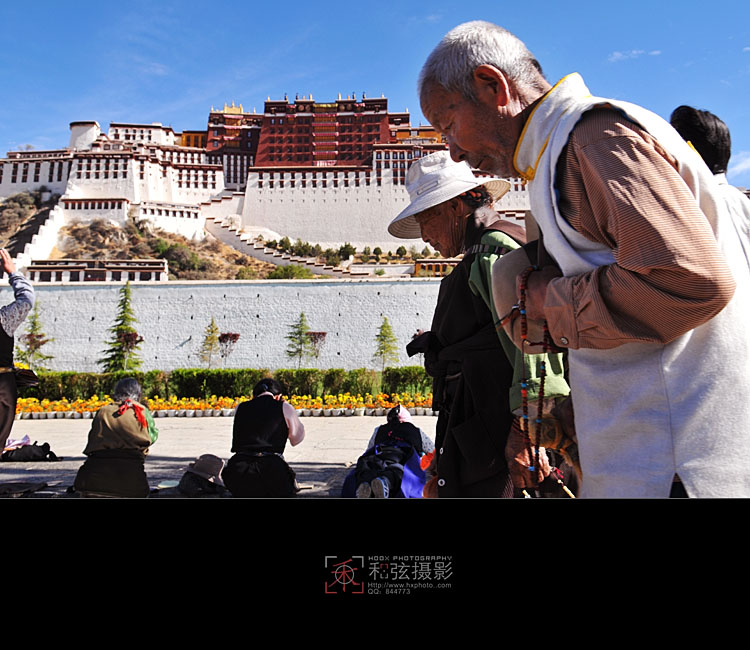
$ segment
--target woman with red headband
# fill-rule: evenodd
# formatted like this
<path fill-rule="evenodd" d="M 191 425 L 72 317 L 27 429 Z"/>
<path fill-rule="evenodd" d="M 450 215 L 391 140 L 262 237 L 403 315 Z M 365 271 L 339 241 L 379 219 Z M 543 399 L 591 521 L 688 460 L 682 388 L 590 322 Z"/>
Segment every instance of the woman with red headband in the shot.
<path fill-rule="evenodd" d="M 145 457 L 150 446 L 157 440 L 158 432 L 148 408 L 141 404 L 141 386 L 135 379 L 126 378 L 119 381 L 113 391 L 114 403 L 104 406 L 96 413 L 88 438 L 88 443 L 83 452 L 88 458 L 79 470 L 73 487 L 81 496 L 100 497 L 146 497 L 149 493 L 149 486 L 144 467 Z"/>

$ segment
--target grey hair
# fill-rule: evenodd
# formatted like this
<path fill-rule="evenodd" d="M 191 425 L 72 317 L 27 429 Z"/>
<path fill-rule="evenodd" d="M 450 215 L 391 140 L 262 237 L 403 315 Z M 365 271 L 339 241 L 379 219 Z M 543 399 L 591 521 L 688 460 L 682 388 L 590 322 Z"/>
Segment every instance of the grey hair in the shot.
<path fill-rule="evenodd" d="M 127 399 L 134 401 L 140 401 L 142 390 L 138 381 L 132 378 L 124 378 L 119 381 L 114 388 L 112 397 L 115 402 L 123 402 Z"/>
<path fill-rule="evenodd" d="M 448 32 L 430 54 L 421 71 L 418 82 L 418 92 L 420 100 L 424 100 L 424 92 L 427 86 L 435 84 L 450 92 L 457 92 L 471 101 L 476 101 L 473 82 L 473 73 L 478 66 L 486 64 L 494 66 L 500 70 L 517 86 L 527 86 L 540 90 L 544 90 L 543 84 L 544 78 L 540 65 L 522 41 L 500 26 L 484 21 L 471 21 L 460 25 Z"/>

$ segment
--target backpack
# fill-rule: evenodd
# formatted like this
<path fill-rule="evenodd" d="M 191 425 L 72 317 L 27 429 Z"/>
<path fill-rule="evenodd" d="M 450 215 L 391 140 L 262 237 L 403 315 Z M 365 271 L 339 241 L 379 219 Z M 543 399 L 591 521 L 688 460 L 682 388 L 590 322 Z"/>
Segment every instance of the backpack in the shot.
<path fill-rule="evenodd" d="M 49 443 L 44 443 L 40 445 L 36 442 L 32 445 L 26 445 L 10 450 L 3 452 L 0 460 L 4 461 L 13 462 L 42 461 L 57 461 L 61 460 L 51 450 Z"/>

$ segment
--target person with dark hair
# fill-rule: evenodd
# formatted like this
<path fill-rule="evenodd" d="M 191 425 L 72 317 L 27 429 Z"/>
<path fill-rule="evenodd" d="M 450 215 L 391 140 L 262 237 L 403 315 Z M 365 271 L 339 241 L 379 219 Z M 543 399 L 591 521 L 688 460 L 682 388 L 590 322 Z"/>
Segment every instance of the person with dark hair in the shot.
<path fill-rule="evenodd" d="M 229 460 L 221 475 L 224 484 L 234 497 L 262 498 L 267 497 L 295 497 L 297 490 L 295 474 L 282 456 L 287 440 L 294 446 L 300 444 L 305 436 L 304 426 L 299 419 L 296 409 L 287 402 L 283 401 L 281 385 L 275 379 L 265 378 L 253 388 L 253 399 L 240 404 L 235 412 L 232 446 L 231 450 L 234 454 Z"/>
<path fill-rule="evenodd" d="M 409 411 L 399 404 L 388 411 L 386 424 L 376 427 L 365 452 L 358 460 L 355 469 L 345 483 L 342 495 L 347 496 L 353 487 L 356 498 L 392 498 L 396 497 L 421 498 L 424 484 L 424 473 L 419 466 L 419 459 L 424 455 L 434 451 L 434 442 L 412 423 Z"/>
<path fill-rule="evenodd" d="M 113 403 L 102 407 L 95 415 L 89 434 L 87 445 L 83 452 L 87 459 L 78 471 L 74 484 L 74 490 L 84 497 L 121 497 L 142 498 L 148 496 L 150 490 L 143 464 L 150 447 L 158 439 L 158 431 L 149 410 L 141 402 L 141 386 L 134 378 L 124 378 L 117 383 L 113 391 Z"/>
<path fill-rule="evenodd" d="M 731 140 L 729 128 L 720 118 L 710 112 L 683 105 L 674 110 L 670 118 L 670 123 L 687 142 L 698 152 L 714 175 L 734 222 L 735 227 L 740 234 L 745 252 L 746 260 L 750 259 L 750 198 L 739 189 L 729 184 L 726 175 L 731 154 Z"/>
<path fill-rule="evenodd" d="M 517 298 L 523 301 L 523 321 L 544 323 L 554 345 L 566 348 L 582 478 L 580 494 L 586 497 L 750 497 L 750 436 L 746 435 L 750 414 L 750 329 L 746 324 L 750 300 L 750 274 L 742 244 L 709 168 L 664 119 L 637 105 L 592 94 L 578 73 L 569 74 L 553 85 L 546 80 L 525 44 L 509 31 L 486 21 L 472 21 L 453 28 L 430 53 L 420 73 L 418 87 L 423 114 L 445 138 L 452 158 L 486 172 L 525 180 L 531 209 L 550 263 L 526 269 L 517 276 Z"/>
<path fill-rule="evenodd" d="M 731 139 L 729 130 L 726 124 L 714 114 L 688 106 L 683 105 L 676 108 L 670 116 L 670 123 L 684 139 L 698 152 L 714 175 L 726 173 L 731 153 Z"/>
<path fill-rule="evenodd" d="M 4 272 L 8 274 L 8 279 L 14 293 L 14 301 L 0 308 L 0 454 L 10 434 L 15 419 L 18 394 L 14 369 L 14 333 L 24 320 L 34 305 L 34 289 L 30 282 L 18 271 L 9 253 L 4 249 L 0 249 L 0 273 Z"/>
<path fill-rule="evenodd" d="M 421 238 L 447 257 L 463 255 L 462 259 L 442 281 L 430 331 L 415 338 L 407 347 L 408 354 L 423 353 L 426 371 L 433 377 L 433 408 L 439 412 L 435 443 L 440 452 L 434 455 L 426 495 L 442 497 L 514 497 L 514 489 L 505 455 L 506 442 L 515 419 L 513 411 L 521 406 L 523 389 L 532 402 L 539 395 L 541 362 L 546 361 L 545 395 L 551 399 L 569 394 L 560 355 L 522 355 L 498 326 L 499 318 L 492 295 L 491 270 L 494 262 L 524 244 L 526 233 L 521 225 L 502 219 L 492 205 L 510 189 L 507 181 L 492 177 L 476 177 L 467 164 L 452 161 L 447 150 L 422 157 L 411 165 L 407 174 L 406 185 L 411 201 L 388 225 L 389 234 L 401 238 Z M 550 471 L 546 455 L 540 454 L 539 472 L 523 477 L 530 488 L 541 483 Z M 521 372 L 526 376 L 526 389 L 521 386 Z"/>

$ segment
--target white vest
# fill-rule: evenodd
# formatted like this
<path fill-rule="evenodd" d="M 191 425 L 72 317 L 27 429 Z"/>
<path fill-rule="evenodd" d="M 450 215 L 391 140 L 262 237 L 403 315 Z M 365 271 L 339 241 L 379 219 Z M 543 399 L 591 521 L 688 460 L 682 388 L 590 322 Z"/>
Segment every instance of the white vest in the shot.
<path fill-rule="evenodd" d="M 602 105 L 614 106 L 654 137 L 679 163 L 679 172 L 707 218 L 732 270 L 737 286 L 733 299 L 716 317 L 666 345 L 633 343 L 606 350 L 581 349 L 569 351 L 571 386 L 583 476 L 581 495 L 591 497 L 667 497 L 675 474 L 679 476 L 691 497 L 749 497 L 750 493 L 750 327 L 750 270 L 741 244 L 713 175 L 697 154 L 664 119 L 636 105 L 591 96 L 579 74 L 572 74 L 560 81 L 535 108 L 527 122 L 516 149 L 514 164 L 529 184 L 531 211 L 544 235 L 544 245 L 566 276 L 575 276 L 615 262 L 610 248 L 593 242 L 576 232 L 559 212 L 554 189 L 556 163 L 582 113 Z"/>

